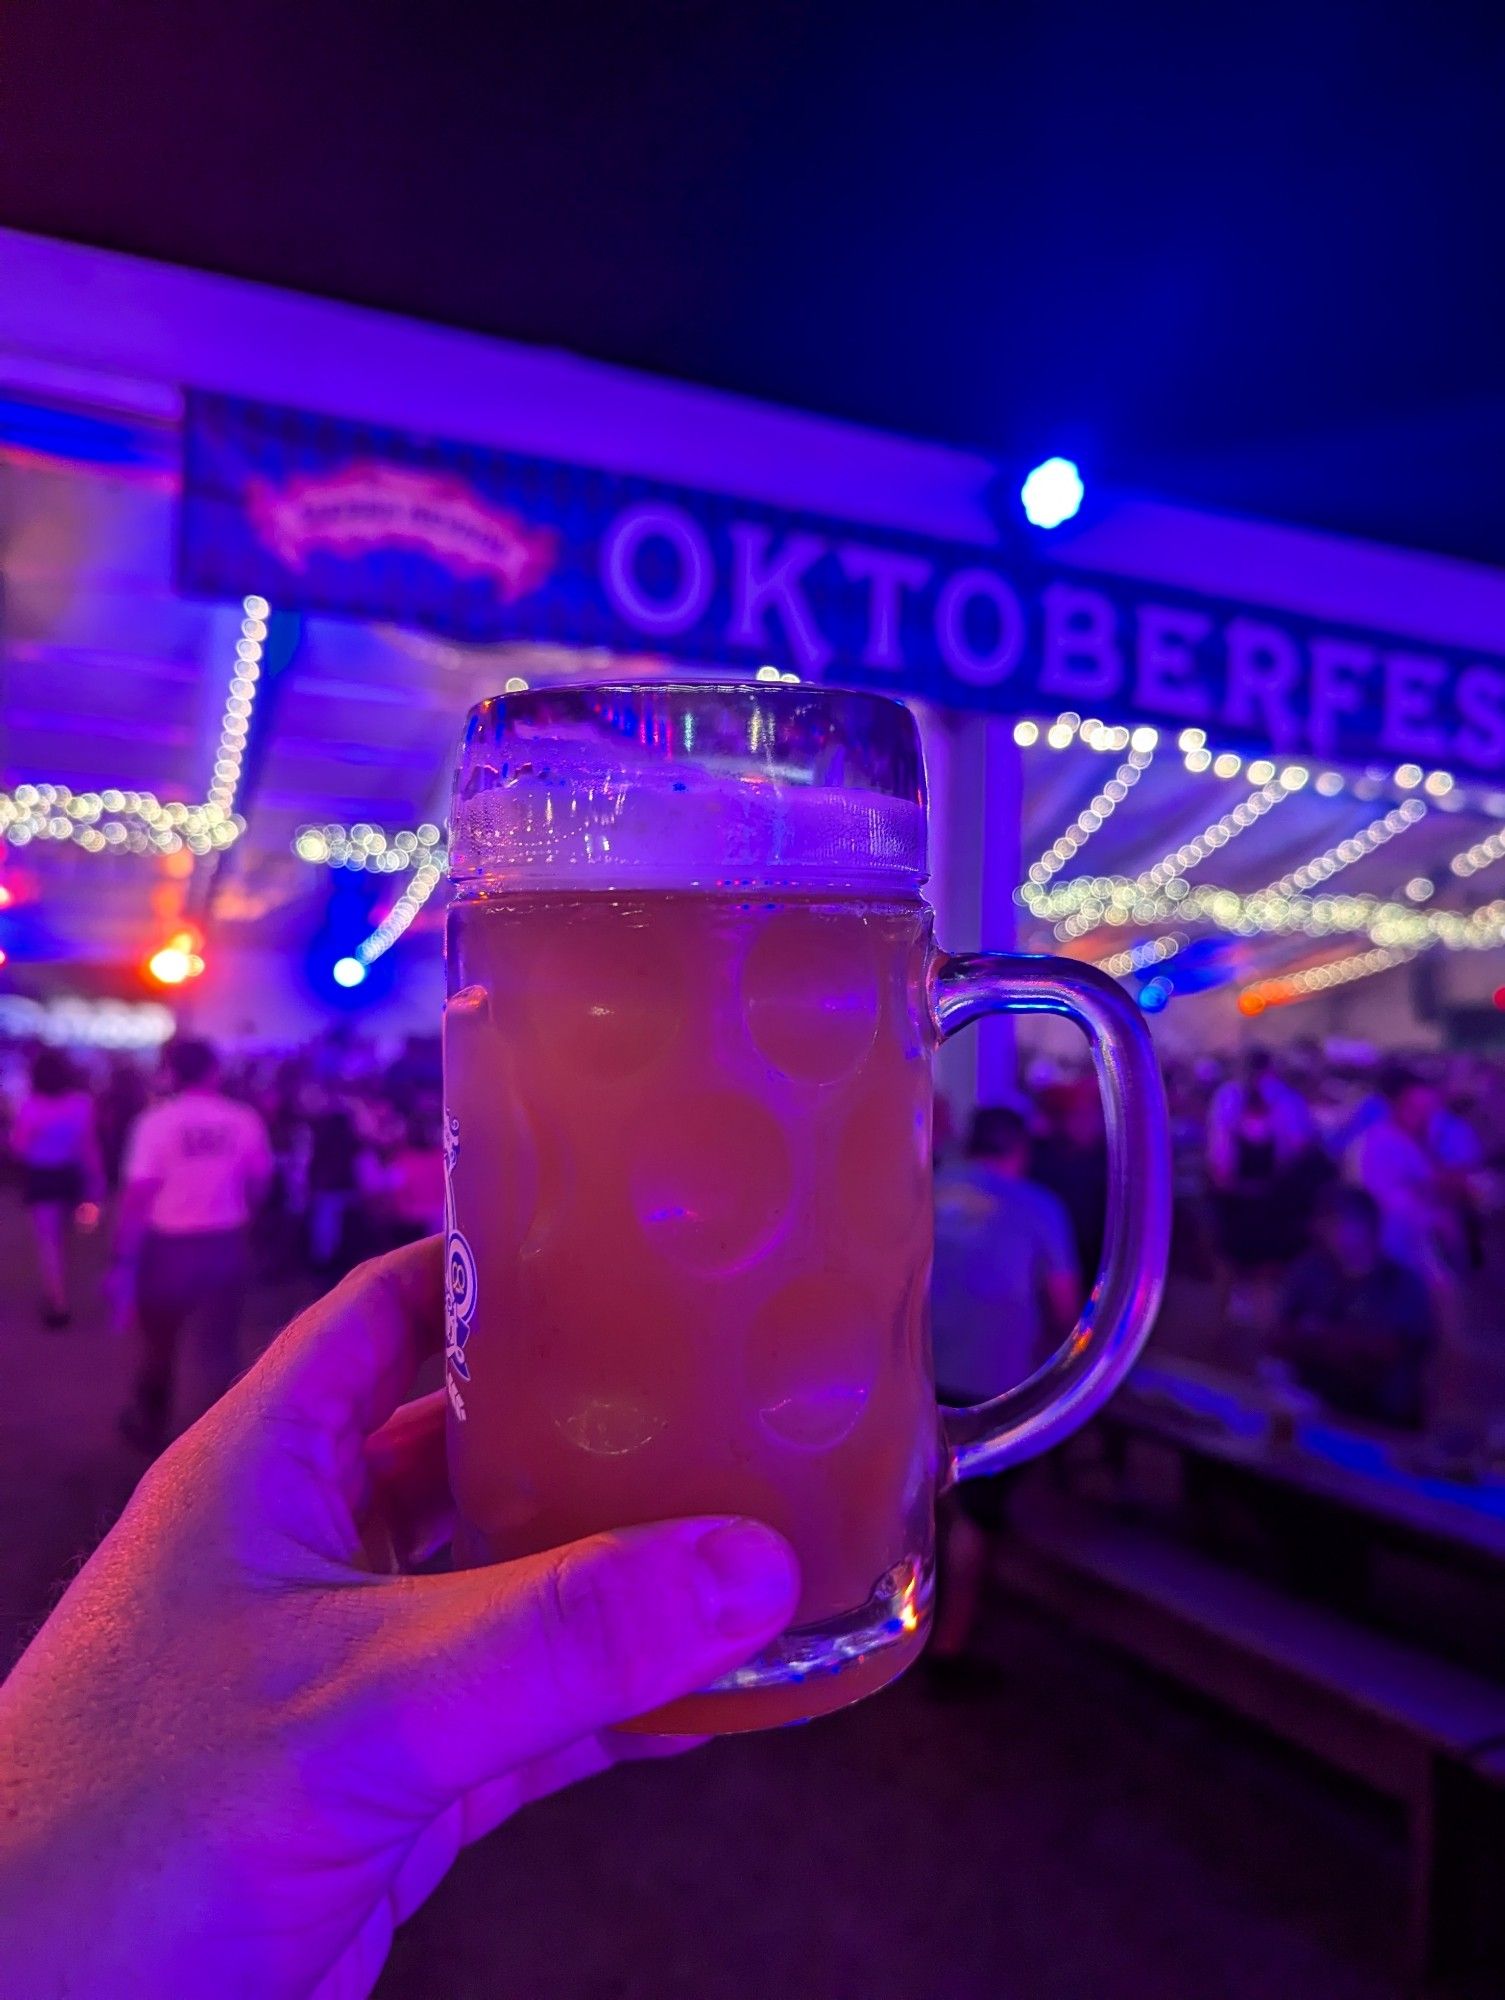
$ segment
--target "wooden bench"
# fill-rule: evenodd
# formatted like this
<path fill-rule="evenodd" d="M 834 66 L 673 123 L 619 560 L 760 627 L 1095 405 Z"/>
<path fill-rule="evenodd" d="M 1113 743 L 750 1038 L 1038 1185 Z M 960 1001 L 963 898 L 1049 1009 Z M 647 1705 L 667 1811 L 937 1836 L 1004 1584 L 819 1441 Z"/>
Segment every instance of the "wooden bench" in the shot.
<path fill-rule="evenodd" d="M 996 1558 L 998 1580 L 1072 1625 L 1257 1723 L 1405 1806 L 1410 1830 L 1410 1936 L 1413 1975 L 1422 1980 L 1458 1970 L 1475 1944 L 1477 1929 L 1464 1892 L 1478 1852 L 1480 1830 L 1505 1786 L 1505 1689 L 1256 1580 L 1032 1480 L 1017 1489 Z"/>

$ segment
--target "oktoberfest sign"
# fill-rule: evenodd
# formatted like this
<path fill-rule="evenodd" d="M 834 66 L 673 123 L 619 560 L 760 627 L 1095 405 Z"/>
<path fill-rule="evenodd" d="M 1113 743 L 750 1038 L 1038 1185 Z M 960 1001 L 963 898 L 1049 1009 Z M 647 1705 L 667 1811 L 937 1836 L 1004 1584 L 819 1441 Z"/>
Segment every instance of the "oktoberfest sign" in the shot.
<path fill-rule="evenodd" d="M 1505 660 L 1049 564 L 980 547 L 908 536 L 624 476 L 203 393 L 188 397 L 180 559 L 183 589 L 220 598 L 259 592 L 282 608 L 412 625 L 472 643 L 527 639 L 671 656 L 704 667 L 776 666 L 804 677 L 927 697 L 940 704 L 1018 714 L 1073 709 L 1109 720 L 1202 726 L 1219 739 L 1338 761 L 1416 761 L 1485 776 L 1505 774 Z"/>

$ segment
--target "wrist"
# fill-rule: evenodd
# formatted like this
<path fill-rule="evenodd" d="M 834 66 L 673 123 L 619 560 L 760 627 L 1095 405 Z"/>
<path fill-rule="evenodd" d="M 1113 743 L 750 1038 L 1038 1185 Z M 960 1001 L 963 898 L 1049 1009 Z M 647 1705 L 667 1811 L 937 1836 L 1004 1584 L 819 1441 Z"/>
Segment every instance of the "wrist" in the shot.
<path fill-rule="evenodd" d="M 7 1804 L 11 1824 L 0 1835 L 0 1930 L 6 1939 L 6 1971 L 25 1993 L 105 1992 L 142 1998 L 163 1990 L 162 1978 L 182 1953 L 182 1911 L 189 1879 L 181 1860 L 182 1842 L 171 1848 L 144 1808 L 150 1801 L 96 1796 L 81 1784 L 72 1793 L 39 1802 L 31 1785 Z M 173 1884 L 178 1894 L 155 1894 L 143 1885 Z"/>

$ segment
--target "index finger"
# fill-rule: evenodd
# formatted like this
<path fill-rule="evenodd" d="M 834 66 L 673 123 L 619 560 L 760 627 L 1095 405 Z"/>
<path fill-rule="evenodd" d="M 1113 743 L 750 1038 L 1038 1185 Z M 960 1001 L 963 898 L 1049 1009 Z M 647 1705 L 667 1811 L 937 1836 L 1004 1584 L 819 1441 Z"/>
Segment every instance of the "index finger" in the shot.
<path fill-rule="evenodd" d="M 367 1436 L 384 1422 L 405 1397 L 422 1362 L 443 1348 L 442 1240 L 437 1234 L 357 1267 L 328 1294 L 298 1315 L 268 1348 L 240 1384 L 240 1392 L 254 1396 L 263 1413 L 308 1424 L 329 1433 Z"/>

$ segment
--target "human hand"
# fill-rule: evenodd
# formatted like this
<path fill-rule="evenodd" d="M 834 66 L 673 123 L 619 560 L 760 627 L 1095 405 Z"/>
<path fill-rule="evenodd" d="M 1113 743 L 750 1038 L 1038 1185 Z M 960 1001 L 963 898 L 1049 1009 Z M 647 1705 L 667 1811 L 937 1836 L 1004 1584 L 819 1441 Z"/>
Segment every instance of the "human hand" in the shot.
<path fill-rule="evenodd" d="M 290 1326 L 249 1373 L 147 1473 L 127 1509 L 0 1689 L 0 1922 L 9 1992 L 48 1996 L 357 1996 L 371 1991 L 397 1925 L 432 1891 L 460 1850 L 526 1803 L 612 1763 L 612 1726 L 704 1685 L 757 1651 L 789 1621 L 799 1588 L 792 1553 L 772 1531 L 748 1522 L 689 1520 L 631 1529 L 499 1567 L 423 1577 L 402 1572 L 448 1539 L 442 1396 L 397 1407 L 423 1354 L 440 1346 L 440 1246 L 434 1239 L 360 1269 Z"/>

